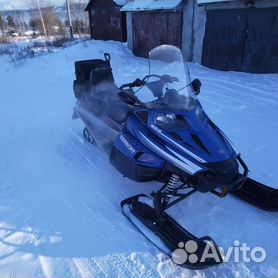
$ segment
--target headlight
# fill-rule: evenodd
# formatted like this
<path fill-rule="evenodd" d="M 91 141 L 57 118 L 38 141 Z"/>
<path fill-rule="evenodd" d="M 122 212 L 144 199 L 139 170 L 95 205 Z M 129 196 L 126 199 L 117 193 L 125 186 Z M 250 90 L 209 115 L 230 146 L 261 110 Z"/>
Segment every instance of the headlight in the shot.
<path fill-rule="evenodd" d="M 173 124 L 176 120 L 176 115 L 171 113 L 172 114 L 158 114 L 156 120 L 156 121 L 158 125 Z"/>
<path fill-rule="evenodd" d="M 185 119 L 182 115 L 177 115 L 173 113 L 168 113 L 162 114 L 164 113 L 159 113 L 158 115 L 157 113 L 156 122 L 157 126 L 167 131 L 173 131 L 177 130 L 184 129 L 188 128 L 188 125 Z"/>

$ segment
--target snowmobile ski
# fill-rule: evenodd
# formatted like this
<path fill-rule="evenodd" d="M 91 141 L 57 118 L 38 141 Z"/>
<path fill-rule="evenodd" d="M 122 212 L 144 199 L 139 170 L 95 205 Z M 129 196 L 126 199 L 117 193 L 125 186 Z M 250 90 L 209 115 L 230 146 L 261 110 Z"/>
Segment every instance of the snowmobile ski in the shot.
<path fill-rule="evenodd" d="M 223 259 L 220 251 L 217 245 L 211 237 L 207 236 L 198 238 L 186 230 L 171 217 L 167 213 L 163 212 L 162 217 L 162 221 L 158 218 L 154 208 L 150 204 L 152 199 L 145 195 L 137 195 L 126 199 L 121 202 L 122 212 L 126 217 L 138 230 L 142 234 L 162 252 L 171 258 L 176 263 L 182 267 L 190 269 L 201 269 L 210 267 L 222 263 Z M 190 241 L 196 243 L 197 250 L 194 250 L 194 256 L 190 258 L 190 252 L 188 259 L 183 257 L 184 251 L 179 252 L 180 248 Z M 203 259 L 202 256 L 206 248 L 209 250 L 215 250 L 216 254 L 215 258 L 207 258 Z"/>
<path fill-rule="evenodd" d="M 260 183 L 250 178 L 247 178 L 242 187 L 238 190 L 232 192 L 235 196 L 261 209 L 269 211 L 278 211 L 278 190 Z"/>

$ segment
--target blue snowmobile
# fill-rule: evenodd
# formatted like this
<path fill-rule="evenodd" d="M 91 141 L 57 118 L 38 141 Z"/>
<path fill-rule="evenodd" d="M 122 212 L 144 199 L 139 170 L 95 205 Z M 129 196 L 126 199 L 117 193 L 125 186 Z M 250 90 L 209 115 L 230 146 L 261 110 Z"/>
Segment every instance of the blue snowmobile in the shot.
<path fill-rule="evenodd" d="M 163 186 L 157 191 L 148 196 L 143 194 L 131 197 L 122 201 L 121 205 L 123 213 L 136 228 L 163 252 L 171 257 L 172 252 L 177 249 L 180 242 L 186 242 L 193 240 L 198 243 L 197 260 L 193 262 L 187 261 L 182 265 L 187 268 L 194 269 L 206 268 L 222 262 L 222 256 L 215 242 L 208 236 L 197 238 L 182 227 L 171 217 L 165 211 L 198 191 L 204 193 L 210 192 L 222 198 L 230 193 L 262 209 L 273 211 L 278 211 L 278 195 L 277 190 L 257 182 L 247 177 L 248 173 L 248 168 L 239 154 L 235 150 L 228 138 L 206 114 L 197 98 L 201 88 L 201 82 L 197 79 L 191 81 L 188 68 L 179 49 L 170 45 L 162 45 L 149 52 L 149 74 L 142 79 L 137 79 L 133 82 L 116 87 L 110 63 L 110 55 L 105 53 L 105 59 L 80 61 L 75 62 L 76 79 L 74 83 L 74 92 L 78 102 L 74 110 L 74 118 L 81 118 L 85 125 L 83 135 L 88 142 L 96 145 L 105 152 L 109 154 L 110 162 L 126 177 L 138 182 L 155 181 L 162 182 Z M 200 256 L 208 244 L 213 245 L 218 254 L 220 259 L 208 258 L 202 261 Z"/>

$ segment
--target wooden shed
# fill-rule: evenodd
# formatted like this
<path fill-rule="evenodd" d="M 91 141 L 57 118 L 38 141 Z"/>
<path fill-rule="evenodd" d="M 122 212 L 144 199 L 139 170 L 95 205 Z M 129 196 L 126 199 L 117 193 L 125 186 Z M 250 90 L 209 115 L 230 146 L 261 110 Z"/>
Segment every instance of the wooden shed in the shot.
<path fill-rule="evenodd" d="M 182 33 L 183 21 L 182 0 L 163 0 L 157 1 L 153 0 L 145 1 L 141 1 L 137 0 L 137 1 L 128 2 L 120 11 L 127 12 L 132 22 L 128 27 L 133 29 L 128 33 L 132 35 L 132 48 L 135 55 L 143 57 L 147 57 L 150 50 L 159 45 L 164 44 L 171 44 L 180 48 L 182 45 Z"/>
<path fill-rule="evenodd" d="M 126 23 L 126 13 L 119 11 L 124 3 L 125 5 L 125 0 L 91 0 L 88 4 L 85 9 L 89 15 L 90 28 L 91 38 L 98 40 L 113 40 L 125 42 L 127 38 Z"/>

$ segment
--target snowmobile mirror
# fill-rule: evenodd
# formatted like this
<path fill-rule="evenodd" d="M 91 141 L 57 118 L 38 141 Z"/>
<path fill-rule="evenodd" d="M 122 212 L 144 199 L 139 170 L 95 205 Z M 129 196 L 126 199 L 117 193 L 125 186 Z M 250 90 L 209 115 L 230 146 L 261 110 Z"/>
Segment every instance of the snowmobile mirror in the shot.
<path fill-rule="evenodd" d="M 191 85 L 195 95 L 199 95 L 202 84 L 200 80 L 198 79 L 194 79 L 191 83 Z"/>
<path fill-rule="evenodd" d="M 118 93 L 120 94 L 118 94 L 120 99 L 125 103 L 131 105 L 133 105 L 137 103 L 137 99 L 136 96 L 135 96 L 131 94 L 126 91 L 122 90 L 122 91 Z"/>
<path fill-rule="evenodd" d="M 111 55 L 108 53 L 104 53 L 104 56 L 105 60 L 110 62 L 111 58 Z"/>

